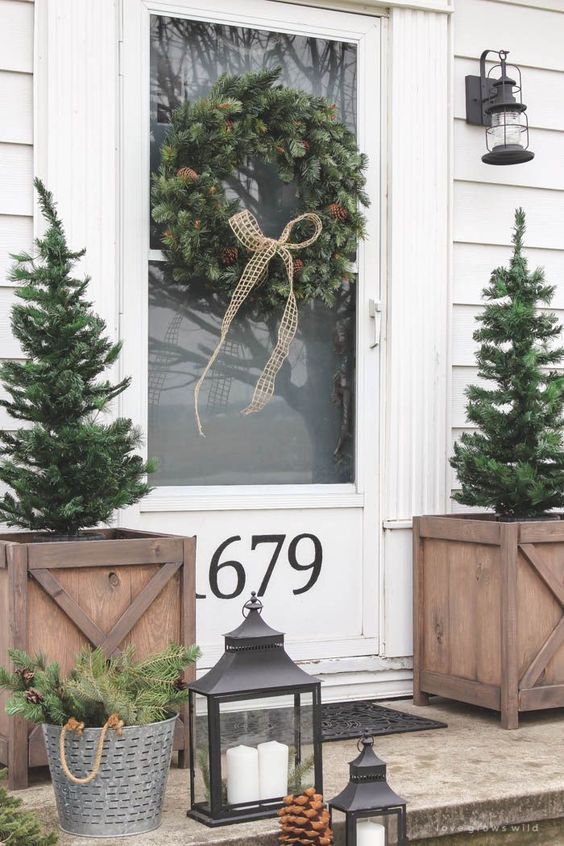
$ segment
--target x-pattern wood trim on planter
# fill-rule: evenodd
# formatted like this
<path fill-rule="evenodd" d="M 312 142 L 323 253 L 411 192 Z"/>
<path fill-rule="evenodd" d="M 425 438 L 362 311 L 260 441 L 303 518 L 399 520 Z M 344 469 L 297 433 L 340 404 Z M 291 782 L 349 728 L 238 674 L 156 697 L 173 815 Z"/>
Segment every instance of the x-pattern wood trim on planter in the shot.
<path fill-rule="evenodd" d="M 557 654 L 564 645 L 564 583 L 559 583 L 542 558 L 542 553 L 532 544 L 522 544 L 518 547 L 560 605 L 563 613 L 560 620 L 552 631 L 531 663 L 520 679 L 519 688 L 521 692 L 534 686 L 546 669 L 548 664 Z"/>
<path fill-rule="evenodd" d="M 112 655 L 172 577 L 178 570 L 183 562 L 179 561 L 166 563 L 151 580 L 136 598 L 108 633 L 99 628 L 96 624 L 67 592 L 50 570 L 30 570 L 30 575 L 39 582 L 66 615 L 88 639 L 94 647 L 100 647 L 108 656 Z"/>
<path fill-rule="evenodd" d="M 414 699 L 417 704 L 427 704 L 429 694 L 441 695 L 501 711 L 504 728 L 517 728 L 519 712 L 564 706 L 564 520 L 504 523 L 498 522 L 490 515 L 469 514 L 414 518 Z"/>
<path fill-rule="evenodd" d="M 8 664 L 8 648 L 19 648 L 31 652 L 44 651 L 50 661 L 60 661 L 63 671 L 68 671 L 78 650 L 87 643 L 100 648 L 110 657 L 125 643 L 133 644 L 139 658 L 164 648 L 173 641 L 189 645 L 195 642 L 195 539 L 121 529 L 102 530 L 103 540 L 57 543 L 35 543 L 33 534 L 23 533 L 0 536 L 0 664 Z M 26 787 L 28 767 L 44 765 L 47 761 L 40 727 L 31 728 L 25 721 L 6 717 L 0 702 L 0 762 L 8 763 L 10 787 Z M 187 712 L 176 724 L 175 743 L 181 766 L 187 766 L 188 732 Z M 193 667 L 185 678 L 193 678 Z"/>

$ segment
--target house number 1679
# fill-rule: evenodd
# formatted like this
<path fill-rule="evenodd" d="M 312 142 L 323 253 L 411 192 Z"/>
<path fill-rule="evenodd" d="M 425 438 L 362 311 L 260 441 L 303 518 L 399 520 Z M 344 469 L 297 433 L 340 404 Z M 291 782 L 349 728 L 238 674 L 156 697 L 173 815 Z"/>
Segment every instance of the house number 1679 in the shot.
<path fill-rule="evenodd" d="M 241 595 L 246 588 L 247 573 L 242 562 L 226 556 L 234 554 L 228 548 L 242 540 L 241 536 L 232 536 L 221 543 L 212 555 L 209 570 L 209 583 L 212 594 L 219 599 L 232 599 Z M 315 534 L 303 533 L 292 538 L 289 542 L 287 552 L 288 563 L 294 571 L 308 574 L 306 581 L 292 590 L 295 595 L 306 593 L 315 585 L 320 575 L 323 561 L 323 552 L 321 542 Z M 270 534 L 266 535 L 252 535 L 251 540 L 251 551 L 264 544 L 272 545 L 272 552 L 257 593 L 260 598 L 265 594 L 287 537 L 285 534 Z M 221 572 L 230 572 L 229 582 L 235 575 L 236 583 L 234 589 L 230 592 L 223 591 L 219 584 Z M 207 595 L 197 594 L 197 598 L 205 599 Z"/>

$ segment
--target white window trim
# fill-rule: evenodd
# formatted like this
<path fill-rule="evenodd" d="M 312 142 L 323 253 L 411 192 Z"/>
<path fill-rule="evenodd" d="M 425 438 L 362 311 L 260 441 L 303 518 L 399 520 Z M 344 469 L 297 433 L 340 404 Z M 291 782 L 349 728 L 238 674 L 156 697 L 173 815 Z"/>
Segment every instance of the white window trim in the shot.
<path fill-rule="evenodd" d="M 348 487 L 344 497 L 338 485 L 261 486 L 261 493 L 244 486 L 217 488 L 202 486 L 159 487 L 138 506 L 141 512 L 159 511 L 230 510 L 255 510 L 258 504 L 273 509 L 286 508 L 293 497 L 297 497 L 298 507 L 345 508 L 362 506 L 365 502 L 365 475 L 377 478 L 379 462 L 375 449 L 369 451 L 376 459 L 368 466 L 366 443 L 382 425 L 377 419 L 381 412 L 375 399 L 369 402 L 358 424 L 356 484 Z M 136 26 L 144 29 L 149 14 L 173 14 L 180 17 L 224 20 L 239 24 L 268 28 L 270 24 L 281 31 L 297 31 L 294 24 L 281 13 L 276 21 L 267 5 L 255 0 L 243 5 L 242 12 L 223 0 L 216 0 L 203 6 L 196 0 L 126 0 L 124 7 L 126 14 L 124 25 L 129 43 L 123 51 L 123 71 L 129 80 L 121 111 L 124 116 L 124 126 L 146 124 L 142 130 L 149 139 L 148 110 L 139 107 L 146 99 L 132 80 L 147 80 L 149 72 L 147 34 L 132 33 Z M 376 18 L 348 14 L 326 15 L 320 23 L 318 11 L 306 9 L 299 23 L 299 31 L 310 29 L 324 37 L 357 41 L 363 45 L 358 60 L 365 66 L 360 76 L 363 86 L 368 78 L 376 80 L 381 72 L 383 34 L 367 22 Z M 134 222 L 134 209 L 148 208 L 148 191 L 142 182 L 132 203 L 127 188 L 122 188 L 122 196 L 128 196 L 127 226 L 123 228 L 120 240 L 123 256 L 135 256 L 135 273 L 123 267 L 121 276 L 124 296 L 131 303 L 134 296 L 140 299 L 146 296 L 146 282 L 138 282 L 143 276 L 140 255 L 152 255 L 148 248 L 148 233 L 143 230 L 141 218 Z M 380 219 L 381 174 L 374 166 L 370 172 L 372 203 L 371 262 L 378 267 L 378 246 L 381 240 Z M 365 292 L 359 291 L 360 305 L 357 326 L 357 346 L 363 351 L 368 344 L 369 319 L 362 307 L 362 298 L 373 297 L 380 300 L 378 271 L 365 275 L 364 287 L 370 279 L 371 288 Z M 131 352 L 126 346 L 121 359 L 124 374 L 132 374 L 137 386 L 146 386 L 147 350 Z M 148 157 L 148 144 L 133 147 L 123 156 L 121 173 L 126 185 L 136 184 L 131 174 L 142 172 Z M 378 85 L 376 81 L 370 93 L 374 106 L 373 112 L 364 108 L 359 133 L 384 133 Z M 147 420 L 146 392 L 137 390 L 137 398 L 131 388 L 123 398 L 122 410 L 138 422 Z M 143 337 L 147 336 L 148 311 L 144 306 L 131 315 L 131 304 L 122 333 L 126 340 L 136 329 Z M 364 354 L 358 357 L 357 385 L 366 392 L 366 364 Z M 368 32 L 373 48 L 369 50 L 365 43 Z M 368 91 L 362 90 L 358 95 L 366 100 Z M 139 57 L 145 65 L 139 74 Z"/>
<path fill-rule="evenodd" d="M 387 2 L 383 0 L 294 0 L 300 5 L 331 9 L 341 11 L 351 11 L 364 14 L 378 14 L 387 15 L 389 9 L 396 7 L 401 8 L 436 12 L 451 15 L 454 11 L 454 0 L 391 0 Z M 514 0 L 523 3 L 558 2 L 560 0 Z M 512 0 L 494 0 L 498 2 L 515 2 Z M 275 0 L 275 2 L 285 2 L 285 0 Z"/>

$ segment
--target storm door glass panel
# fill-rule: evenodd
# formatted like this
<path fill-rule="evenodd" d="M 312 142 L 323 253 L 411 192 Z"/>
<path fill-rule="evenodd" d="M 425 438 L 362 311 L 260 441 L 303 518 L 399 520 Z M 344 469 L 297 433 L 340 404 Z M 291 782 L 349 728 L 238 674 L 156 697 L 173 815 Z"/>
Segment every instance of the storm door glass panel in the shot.
<path fill-rule="evenodd" d="M 299 327 L 288 358 L 277 376 L 275 396 L 262 412 L 244 417 L 240 412 L 251 400 L 254 386 L 275 344 L 282 307 L 265 321 L 251 304 L 240 311 L 220 355 L 205 382 L 200 395 L 200 409 L 207 438 L 198 436 L 194 416 L 194 387 L 216 345 L 228 299 L 215 293 L 205 281 L 195 278 L 187 287 L 172 282 L 166 264 L 153 254 L 149 266 L 149 347 L 148 452 L 159 459 L 159 469 L 151 481 L 159 485 L 224 485 L 345 483 L 354 481 L 354 446 L 356 286 L 343 284 L 331 309 L 318 302 L 300 306 Z M 221 73 L 240 74 L 261 69 L 281 68 L 280 82 L 326 98 L 336 104 L 338 117 L 354 131 L 356 123 L 356 47 L 350 43 L 157 16 L 151 18 L 151 170 L 158 169 L 159 152 L 168 132 L 171 113 L 181 102 L 205 96 Z M 285 224 L 296 214 L 296 185 L 281 183 L 274 167 L 251 159 L 242 173 L 225 188 L 256 216 L 265 235 L 278 238 Z M 151 223 L 151 248 L 159 251 L 161 244 L 158 228 Z"/>

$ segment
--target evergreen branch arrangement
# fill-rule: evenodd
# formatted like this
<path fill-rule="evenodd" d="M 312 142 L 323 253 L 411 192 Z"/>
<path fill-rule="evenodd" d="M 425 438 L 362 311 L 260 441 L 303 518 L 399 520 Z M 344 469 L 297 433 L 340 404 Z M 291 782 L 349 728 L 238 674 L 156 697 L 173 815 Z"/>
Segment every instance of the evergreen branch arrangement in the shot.
<path fill-rule="evenodd" d="M 564 505 L 564 377 L 553 368 L 564 358 L 564 349 L 557 344 L 562 328 L 554 313 L 539 310 L 551 303 L 555 287 L 546 283 L 543 270 L 530 271 L 523 250 L 526 214 L 519 208 L 515 215 L 512 256 L 508 267 L 495 269 L 483 294 L 486 304 L 478 319 L 481 325 L 474 333 L 474 339 L 480 346 L 476 355 L 479 375 L 489 386 L 473 385 L 466 390 L 468 419 L 479 430 L 464 434 L 455 446 L 451 464 L 458 473 L 461 489 L 453 498 L 465 505 L 493 508 L 501 518 L 540 517 L 550 510 Z"/>
<path fill-rule="evenodd" d="M 20 344 L 25 361 L 7 361 L 0 366 L 0 378 L 10 398 L 0 401 L 12 418 L 30 423 L 32 427 L 0 432 L 3 456 L 0 462 L 0 480 L 12 489 L 0 499 L 0 520 L 10 525 L 74 536 L 82 528 L 108 522 L 115 510 L 133 504 L 150 491 L 144 476 L 155 469 L 154 461 L 145 462 L 135 452 L 140 443 L 140 434 L 125 417 L 103 424 L 99 416 L 108 410 L 110 403 L 130 385 L 129 377 L 112 384 L 102 374 L 116 363 L 122 347 L 105 337 L 105 322 L 94 313 L 86 295 L 89 278 L 76 279 L 71 272 L 85 251 L 71 252 L 51 194 L 37 178 L 34 183 L 47 227 L 44 237 L 35 240 L 36 254 L 21 253 L 12 257 L 17 261 L 10 278 L 18 286 L 16 294 L 20 302 L 12 308 L 12 331 Z"/>
<path fill-rule="evenodd" d="M 56 846 L 59 838 L 55 832 L 45 834 L 35 816 L 31 813 L 21 810 L 22 800 L 8 794 L 4 788 L 0 787 L 0 844 L 7 846 Z M 5 777 L 5 770 L 0 773 L 0 781 Z"/>
<path fill-rule="evenodd" d="M 11 650 L 9 654 L 13 665 L 13 671 L 0 667 L 0 688 L 12 692 L 5 711 L 10 715 L 22 717 L 37 724 L 65 725 L 71 716 L 88 727 L 102 727 L 111 715 L 115 714 L 127 725 L 145 725 L 167 719 L 188 701 L 188 688 L 182 677 L 187 667 L 195 663 L 200 653 L 197 646 L 188 647 L 172 644 L 165 650 L 138 662 L 134 660 L 134 651 L 131 647 L 108 659 L 101 649 L 86 648 L 81 651 L 70 674 L 62 678 L 58 663 L 47 664 L 44 655 L 31 656 L 19 650 Z"/>
<path fill-rule="evenodd" d="M 163 228 L 163 247 L 175 281 L 186 285 L 196 278 L 204 279 L 212 289 L 228 294 L 232 293 L 248 259 L 227 222 L 231 216 L 242 210 L 237 199 L 227 199 L 224 186 L 254 160 L 275 168 L 280 181 L 294 185 L 296 209 L 292 216 L 311 211 L 321 218 L 323 230 L 316 242 L 305 249 L 294 263 L 294 289 L 298 303 L 318 298 L 330 305 L 343 284 L 353 279 L 350 263 L 356 252 L 358 239 L 365 235 L 365 219 L 360 207 L 370 205 L 365 189 L 366 156 L 359 152 L 354 134 L 337 119 L 334 103 L 278 84 L 280 68 L 237 76 L 221 76 L 207 97 L 183 104 L 173 114 L 171 131 L 162 149 L 160 170 L 152 180 L 153 220 Z M 265 311 L 286 301 L 289 285 L 281 262 L 272 262 L 267 281 L 254 296 Z M 292 238 L 299 243 L 312 233 L 306 222 L 297 226 Z"/>

